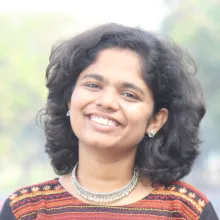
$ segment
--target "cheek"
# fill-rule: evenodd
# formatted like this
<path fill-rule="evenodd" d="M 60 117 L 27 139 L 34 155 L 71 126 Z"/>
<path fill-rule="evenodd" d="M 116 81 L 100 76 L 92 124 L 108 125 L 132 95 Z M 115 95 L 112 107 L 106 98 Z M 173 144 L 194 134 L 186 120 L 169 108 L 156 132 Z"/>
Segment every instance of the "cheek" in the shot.
<path fill-rule="evenodd" d="M 138 124 L 143 125 L 141 124 L 147 125 L 147 123 L 149 119 L 151 116 L 152 112 L 152 108 L 148 108 L 150 107 L 145 105 L 140 104 L 142 105 L 133 106 L 135 105 L 127 106 L 126 105 L 126 110 L 128 121 L 129 121 L 133 124 Z"/>
<path fill-rule="evenodd" d="M 137 133 L 139 132 L 141 135 L 141 137 L 143 133 L 144 134 L 146 130 L 149 118 L 149 115 L 137 114 L 133 116 L 132 121 L 132 125 L 131 123 L 132 128 L 136 128 L 134 129 L 138 132 Z"/>
<path fill-rule="evenodd" d="M 82 93 L 79 92 L 79 90 L 75 89 L 72 94 L 71 98 L 70 107 L 71 114 L 70 119 L 72 130 L 79 139 L 80 133 L 79 131 L 83 128 L 81 128 L 82 122 L 82 111 L 81 111 L 85 105 L 85 100 L 82 96 Z"/>
<path fill-rule="evenodd" d="M 128 144 L 130 144 L 133 146 L 137 146 L 141 141 L 145 135 L 146 133 L 147 124 L 148 124 L 149 115 L 145 113 L 146 114 L 136 112 L 136 113 L 131 114 L 129 119 L 128 122 L 126 133 L 127 139 Z"/>
<path fill-rule="evenodd" d="M 148 124 L 152 114 L 153 109 L 148 107 L 150 106 L 142 105 L 140 106 L 137 107 L 139 108 L 130 107 L 132 108 L 127 107 L 127 114 L 129 132 L 130 134 L 132 133 L 132 137 L 130 138 L 135 138 L 138 144 L 140 142 L 146 133 L 146 129 L 148 126 Z M 131 131 L 132 129 L 132 132 Z"/>
<path fill-rule="evenodd" d="M 81 93 L 79 89 L 75 89 L 72 94 L 71 99 L 71 110 L 78 109 L 82 108 L 85 104 L 87 100 L 85 95 L 81 90 Z"/>

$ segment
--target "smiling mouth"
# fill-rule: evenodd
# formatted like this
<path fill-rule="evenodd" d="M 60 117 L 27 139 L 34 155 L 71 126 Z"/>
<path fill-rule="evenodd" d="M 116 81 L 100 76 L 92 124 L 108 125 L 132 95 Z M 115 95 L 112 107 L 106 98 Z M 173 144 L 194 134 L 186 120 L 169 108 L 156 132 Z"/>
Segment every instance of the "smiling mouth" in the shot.
<path fill-rule="evenodd" d="M 119 123 L 113 120 L 106 118 L 94 115 L 90 115 L 89 117 L 93 122 L 109 127 L 115 127 L 119 126 Z"/>

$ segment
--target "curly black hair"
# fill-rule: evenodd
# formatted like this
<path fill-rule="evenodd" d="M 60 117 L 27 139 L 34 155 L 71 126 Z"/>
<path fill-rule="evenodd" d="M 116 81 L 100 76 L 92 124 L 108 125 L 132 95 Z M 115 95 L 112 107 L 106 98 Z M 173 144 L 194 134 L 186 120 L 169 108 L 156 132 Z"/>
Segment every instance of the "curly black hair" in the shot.
<path fill-rule="evenodd" d="M 194 63 L 190 55 L 175 44 L 169 39 L 138 28 L 129 27 L 117 24 L 106 24 L 86 31 L 68 40 L 62 42 L 52 48 L 49 64 L 46 71 L 46 85 L 49 91 L 47 100 L 44 125 L 46 136 L 46 152 L 50 157 L 53 168 L 58 175 L 62 175 L 70 173 L 75 165 L 78 161 L 78 140 L 71 128 L 69 117 L 65 117 L 68 110 L 67 103 L 70 101 L 74 86 L 80 73 L 91 64 L 95 62 L 99 52 L 107 48 L 122 48 L 129 49 L 137 53 L 142 58 L 142 78 L 151 90 L 154 100 L 154 115 L 162 108 L 166 108 L 169 112 L 168 120 L 156 135 L 152 138 L 145 136 L 140 143 L 137 152 L 135 164 L 142 175 L 150 178 L 153 184 L 169 184 L 173 181 L 179 180 L 188 174 L 199 152 L 199 147 L 200 141 L 198 132 L 200 122 L 205 113 L 205 107 L 201 87 L 195 76 L 196 68 Z"/>

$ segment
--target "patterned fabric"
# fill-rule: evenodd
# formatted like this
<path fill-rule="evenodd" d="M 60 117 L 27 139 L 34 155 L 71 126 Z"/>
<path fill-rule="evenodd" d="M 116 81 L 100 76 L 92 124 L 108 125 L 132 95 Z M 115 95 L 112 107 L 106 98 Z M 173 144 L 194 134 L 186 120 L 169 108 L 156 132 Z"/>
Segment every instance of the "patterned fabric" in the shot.
<path fill-rule="evenodd" d="M 104 220 L 116 219 L 121 220 L 142 220 L 146 219 L 181 220 L 209 219 L 214 220 L 218 219 L 208 199 L 196 189 L 188 184 L 183 182 L 175 182 L 169 187 L 160 186 L 143 199 L 130 205 L 118 206 L 102 206 L 90 205 L 83 202 L 74 197 L 65 190 L 60 184 L 57 179 L 20 189 L 11 195 L 5 202 L 0 219 L 3 220 L 4 215 L 4 220 L 19 219 L 19 220 L 42 219 L 66 220 L 70 219 L 93 220 L 99 219 Z"/>

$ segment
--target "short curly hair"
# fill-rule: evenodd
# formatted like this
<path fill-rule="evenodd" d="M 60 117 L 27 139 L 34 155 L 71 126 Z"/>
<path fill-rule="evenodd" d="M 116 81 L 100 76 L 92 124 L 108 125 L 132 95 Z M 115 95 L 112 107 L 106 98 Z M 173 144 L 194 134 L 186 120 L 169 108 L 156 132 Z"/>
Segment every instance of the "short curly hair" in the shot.
<path fill-rule="evenodd" d="M 46 71 L 46 85 L 49 90 L 46 107 L 44 124 L 46 136 L 46 143 L 45 150 L 51 159 L 51 163 L 55 171 L 59 175 L 69 174 L 78 160 L 78 140 L 71 128 L 69 117 L 65 116 L 68 109 L 67 103 L 70 101 L 74 86 L 80 73 L 91 64 L 95 62 L 100 51 L 109 48 L 116 48 L 129 49 L 135 52 L 141 57 L 142 63 L 142 75 L 143 79 L 150 89 L 152 93 L 154 101 L 154 115 L 162 108 L 166 108 L 169 112 L 168 120 L 156 135 L 152 138 L 144 136 L 138 147 L 135 164 L 141 175 L 146 176 L 151 179 L 152 184 L 169 184 L 174 181 L 181 179 L 189 173 L 194 162 L 199 152 L 199 147 L 200 141 L 198 132 L 200 122 L 205 113 L 205 107 L 201 87 L 195 76 L 196 68 L 192 58 L 184 51 L 170 40 L 159 35 L 137 28 L 129 27 L 117 24 L 106 24 L 86 31 L 68 40 L 62 42 L 52 48 L 49 64 Z"/>

